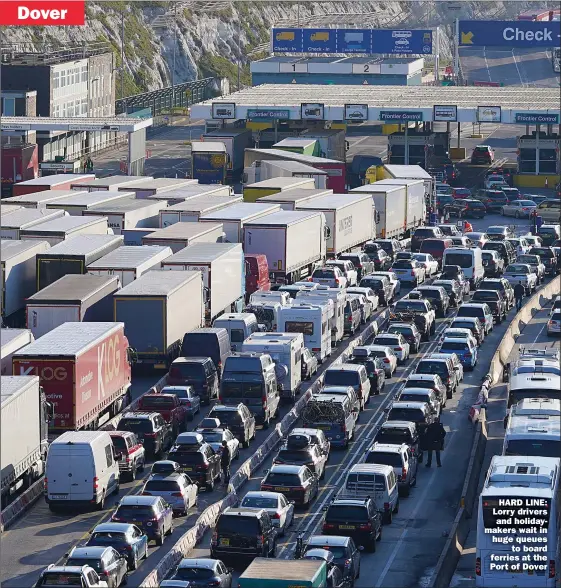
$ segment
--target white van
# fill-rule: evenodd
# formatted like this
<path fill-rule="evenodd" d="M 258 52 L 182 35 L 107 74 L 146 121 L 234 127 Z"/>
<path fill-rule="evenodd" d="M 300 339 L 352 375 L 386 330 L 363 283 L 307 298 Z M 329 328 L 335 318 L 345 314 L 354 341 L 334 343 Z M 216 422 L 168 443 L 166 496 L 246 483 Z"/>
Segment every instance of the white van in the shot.
<path fill-rule="evenodd" d="M 86 505 L 93 506 L 100 510 L 104 508 L 106 497 L 119 491 L 119 457 L 116 453 L 110 435 L 105 431 L 70 431 L 63 434 L 52 442 L 48 451 L 45 478 L 45 498 L 51 510 L 55 511 L 63 505 Z"/>
<path fill-rule="evenodd" d="M 384 524 L 390 524 L 393 518 L 393 514 L 397 514 L 399 509 L 399 503 L 398 482 L 393 467 L 388 465 L 376 464 L 367 464 L 361 463 L 353 466 L 348 473 L 343 488 L 339 493 L 339 497 L 347 496 L 349 497 L 374 496 L 379 510 L 382 515 Z"/>
<path fill-rule="evenodd" d="M 213 323 L 213 328 L 225 328 L 228 334 L 232 351 L 241 351 L 241 346 L 245 339 L 258 330 L 258 324 L 255 314 L 251 313 L 232 313 L 222 315 L 216 318 Z"/>
<path fill-rule="evenodd" d="M 302 383 L 301 372 L 301 363 L 304 346 L 304 338 L 302 333 L 254 333 L 247 338 L 241 346 L 241 351 L 246 352 L 266 353 L 270 355 L 276 366 L 277 383 L 280 387 L 280 397 L 294 401 L 296 395 L 299 391 Z"/>
<path fill-rule="evenodd" d="M 282 291 L 278 290 L 276 291 L 257 291 L 250 295 L 249 304 L 253 304 L 255 302 L 270 302 L 274 301 L 278 302 L 283 306 L 287 306 L 291 304 L 291 298 L 289 293 Z"/>
<path fill-rule="evenodd" d="M 318 299 L 326 298 L 333 301 L 333 314 L 330 319 L 331 339 L 333 345 L 337 345 L 342 340 L 344 333 L 344 311 L 346 303 L 346 289 L 330 288 L 320 286 L 312 291 L 302 291 L 297 294 L 296 301 L 300 301 L 304 303 L 311 302 Z"/>
<path fill-rule="evenodd" d="M 469 280 L 472 289 L 477 289 L 484 276 L 484 269 L 482 257 L 482 251 L 478 246 L 470 249 L 459 247 L 450 247 L 444 250 L 442 265 L 455 265 L 460 267 L 463 271 L 465 275 Z"/>
<path fill-rule="evenodd" d="M 326 357 L 331 355 L 331 335 L 329 325 L 328 310 L 327 306 L 317 306 L 295 302 L 293 305 L 281 308 L 279 314 L 278 332 L 291 333 L 302 333 L 304 337 L 304 345 L 315 354 L 319 362 L 323 362 Z"/>
<path fill-rule="evenodd" d="M 282 305 L 278 302 L 274 300 L 267 301 L 269 302 L 261 301 L 255 301 L 251 302 L 246 306 L 245 311 L 254 314 L 256 317 L 258 325 L 263 325 L 263 326 L 267 332 L 276 332 L 278 323 L 278 314 Z"/>

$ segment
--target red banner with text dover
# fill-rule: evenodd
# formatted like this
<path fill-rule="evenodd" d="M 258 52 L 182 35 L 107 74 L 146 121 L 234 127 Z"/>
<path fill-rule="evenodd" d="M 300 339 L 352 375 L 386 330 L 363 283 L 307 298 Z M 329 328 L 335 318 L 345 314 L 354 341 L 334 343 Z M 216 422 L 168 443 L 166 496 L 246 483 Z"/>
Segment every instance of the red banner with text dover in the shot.
<path fill-rule="evenodd" d="M 28 1 L 20 0 L 0 0 L 0 26 L 72 26 L 85 24 L 85 0 L 32 0 Z"/>

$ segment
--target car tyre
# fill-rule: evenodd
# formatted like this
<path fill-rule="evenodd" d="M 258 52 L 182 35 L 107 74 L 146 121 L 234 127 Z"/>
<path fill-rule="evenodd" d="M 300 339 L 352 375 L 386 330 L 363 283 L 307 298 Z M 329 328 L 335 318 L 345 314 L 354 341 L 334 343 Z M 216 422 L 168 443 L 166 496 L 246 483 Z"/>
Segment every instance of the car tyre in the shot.
<path fill-rule="evenodd" d="M 366 551 L 370 553 L 375 553 L 376 551 L 376 538 L 372 539 L 370 539 L 370 540 L 365 547 Z"/>
<path fill-rule="evenodd" d="M 407 486 L 403 487 L 402 491 L 399 493 L 404 497 L 408 497 L 410 494 L 411 487 L 410 482 Z"/>
<path fill-rule="evenodd" d="M 207 491 L 212 492 L 214 489 L 215 484 L 215 480 L 213 476 L 211 475 L 210 481 L 206 482 L 205 487 Z"/>
<path fill-rule="evenodd" d="M 135 571 L 138 567 L 138 560 L 136 556 L 135 557 L 132 563 L 129 567 L 129 568 L 131 571 Z"/>
<path fill-rule="evenodd" d="M 384 523 L 388 525 L 392 523 L 393 519 L 393 511 L 390 510 L 384 514 Z"/>

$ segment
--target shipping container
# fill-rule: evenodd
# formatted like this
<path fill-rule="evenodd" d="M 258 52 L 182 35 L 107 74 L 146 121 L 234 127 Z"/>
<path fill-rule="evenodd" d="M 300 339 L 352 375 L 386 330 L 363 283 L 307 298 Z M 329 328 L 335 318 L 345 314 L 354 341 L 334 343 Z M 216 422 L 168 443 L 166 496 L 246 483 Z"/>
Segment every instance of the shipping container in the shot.
<path fill-rule="evenodd" d="M 291 283 L 311 275 L 313 263 L 324 260 L 326 256 L 326 225 L 325 216 L 321 212 L 282 211 L 274 213 L 245 224 L 244 233 L 244 252 L 249 253 L 260 253 L 266 255 L 270 274 L 276 281 Z"/>
<path fill-rule="evenodd" d="M 245 202 L 254 202 L 262 197 L 292 189 L 316 189 L 315 183 L 313 178 L 304 178 L 278 177 L 250 184 L 245 185 L 243 191 L 243 197 Z"/>
<path fill-rule="evenodd" d="M 159 212 L 167 207 L 167 201 L 158 201 L 147 199 L 125 198 L 109 203 L 96 205 L 89 210 L 83 212 L 83 217 L 100 215 L 106 217 L 109 228 L 113 230 L 114 234 L 122 234 L 125 230 L 138 228 L 149 227 L 158 228 Z"/>
<path fill-rule="evenodd" d="M 6 198 L 12 196 L 12 189 L 14 184 L 18 182 L 34 179 L 38 177 L 38 148 L 36 144 L 28 144 L 12 145 L 8 143 L 1 146 L 1 198 Z"/>
<path fill-rule="evenodd" d="M 211 184 L 190 184 L 190 185 L 180 189 L 172 190 L 168 192 L 158 193 L 148 197 L 149 200 L 166 200 L 168 207 L 203 195 L 226 196 L 233 196 L 233 188 L 227 185 Z"/>
<path fill-rule="evenodd" d="M 333 193 L 332 190 L 324 189 L 304 189 L 299 188 L 287 190 L 259 198 L 258 203 L 279 204 L 282 210 L 295 210 L 297 206 L 301 203 L 309 202 L 318 197 L 328 195 Z"/>
<path fill-rule="evenodd" d="M 151 228 L 131 228 L 129 229 L 124 229 L 120 232 L 124 238 L 124 246 L 142 246 L 142 238 L 150 234 L 157 229 Z"/>
<path fill-rule="evenodd" d="M 12 374 L 12 355 L 17 352 L 34 341 L 34 338 L 30 330 L 26 329 L 18 329 L 2 328 L 0 330 L 1 352 L 1 375 L 3 376 Z"/>
<path fill-rule="evenodd" d="M 249 128 L 231 129 L 232 130 L 219 129 L 203 134 L 202 139 L 203 142 L 218 142 L 224 144 L 228 156 L 227 169 L 227 178 L 233 180 L 239 180 L 243 169 L 244 153 L 245 149 L 253 146 L 253 141 L 252 132 Z"/>
<path fill-rule="evenodd" d="M 153 179 L 151 176 L 131 176 L 118 175 L 114 176 L 110 176 L 80 183 L 74 184 L 71 186 L 73 190 L 85 190 L 89 192 L 98 191 L 103 191 L 116 190 L 119 188 L 138 181 Z"/>
<path fill-rule="evenodd" d="M 279 211 L 281 207 L 277 204 L 268 204 L 240 202 L 214 212 L 210 212 L 199 218 L 199 222 L 203 223 L 205 222 L 222 223 L 226 241 L 233 243 L 243 243 L 243 228 L 245 223 Z"/>
<path fill-rule="evenodd" d="M 145 273 L 153 269 L 160 269 L 161 263 L 173 254 L 172 250 L 168 247 L 155 245 L 152 246 L 147 245 L 143 246 L 124 246 L 117 249 L 88 265 L 87 269 L 87 273 L 100 276 L 106 275 L 119 277 L 122 287 L 127 285 Z"/>
<path fill-rule="evenodd" d="M 47 251 L 50 247 L 49 243 L 41 241 L 1 240 L 0 245 L 0 253 L 2 277 L 1 282 L 2 291 L 1 302 L 1 315 L 4 319 L 25 308 L 25 300 L 36 292 L 36 255 Z"/>
<path fill-rule="evenodd" d="M 194 243 L 201 242 L 218 242 L 222 240 L 223 236 L 223 228 L 222 224 L 214 223 L 209 223 L 179 222 L 164 228 L 156 230 L 142 238 L 142 245 L 162 245 L 169 246 L 174 253 Z"/>
<path fill-rule="evenodd" d="M 129 344 L 124 332 L 124 324 L 113 322 L 101 323 L 71 322 L 60 325 L 13 356 L 13 374 L 18 375 L 34 375 L 39 377 L 47 399 L 54 407 L 54 417 L 50 423 L 51 430 L 58 431 L 97 428 L 129 403 L 130 397 L 131 372 L 129 361 Z"/>
<path fill-rule="evenodd" d="M 65 210 L 70 216 L 82 216 L 83 212 L 90 210 L 96 206 L 110 205 L 124 198 L 134 198 L 134 192 L 111 191 L 79 192 L 77 191 L 73 194 L 61 199 L 46 204 L 46 209 L 58 209 Z"/>
<path fill-rule="evenodd" d="M 374 208 L 372 199 L 369 194 L 334 194 L 318 197 L 306 202 L 300 203 L 296 206 L 296 210 L 324 212 L 328 229 L 327 248 L 327 256 L 336 257 L 341 253 L 348 251 L 355 246 L 362 245 L 374 237 Z"/>
<path fill-rule="evenodd" d="M 350 191 L 349 194 L 361 193 L 362 194 L 371 194 L 374 204 L 376 219 L 376 237 L 383 238 L 399 237 L 405 234 L 406 230 L 406 187 L 402 185 L 380 185 L 377 182 L 358 187 Z"/>
<path fill-rule="evenodd" d="M 327 566 L 325 561 L 301 559 L 297 560 L 289 560 L 265 558 L 255 558 L 238 578 L 238 588 L 327 588 Z"/>
<path fill-rule="evenodd" d="M 406 187 L 406 195 L 407 199 L 406 212 L 406 224 L 409 231 L 418 226 L 424 224 L 426 215 L 425 192 L 425 184 L 423 180 L 419 179 L 397 179 L 391 178 L 378 181 L 374 183 L 381 185 L 402 185 Z"/>
<path fill-rule="evenodd" d="M 43 223 L 50 220 L 67 216 L 67 213 L 61 210 L 29 209 L 25 208 L 14 212 L 5 216 L 2 213 L 1 220 L 0 236 L 2 240 L 17 240 L 21 239 L 21 231 Z"/>
<path fill-rule="evenodd" d="M 57 201 L 65 198 L 68 196 L 73 196 L 77 194 L 86 194 L 86 191 L 70 190 L 46 190 L 44 191 L 21 195 L 22 196 L 14 196 L 8 200 L 4 201 L 10 204 L 19 205 L 25 208 L 45 208 L 48 203 Z M 3 206 L 2 208 L 2 213 L 4 213 Z"/>
<path fill-rule="evenodd" d="M 235 312 L 243 304 L 245 291 L 245 266 L 243 250 L 241 243 L 196 243 L 176 253 L 162 262 L 162 270 L 198 271 L 202 273 L 203 284 L 207 291 L 207 299 L 205 307 L 205 317 L 207 325 L 210 325 L 215 317 L 224 312 Z"/>
<path fill-rule="evenodd" d="M 224 184 L 226 180 L 228 164 L 228 157 L 224 143 L 205 141 L 193 141 L 191 145 L 191 167 L 192 177 L 202 184 Z"/>
<path fill-rule="evenodd" d="M 146 273 L 114 294 L 114 319 L 125 323 L 125 332 L 138 357 L 138 363 L 152 365 L 156 367 L 166 368 L 178 355 L 183 337 L 188 332 L 202 326 L 204 313 L 203 288 L 201 272 L 181 272 L 154 270 Z"/>
<path fill-rule="evenodd" d="M 102 216 L 89 216 L 85 217 L 67 216 L 57 218 L 38 224 L 20 231 L 21 239 L 26 240 L 37 239 L 46 241 L 54 245 L 74 236 L 88 234 L 106 235 L 111 234 L 108 230 L 107 218 Z M 67 213 L 60 210 L 53 210 L 49 212 Z"/>
<path fill-rule="evenodd" d="M 119 191 L 132 191 L 136 193 L 136 198 L 142 199 L 157 193 L 162 193 L 183 188 L 184 187 L 197 183 L 197 181 L 193 179 L 169 178 L 143 178 L 143 179 L 132 182 L 118 188 Z"/>
<path fill-rule="evenodd" d="M 311 166 L 295 161 L 283 161 L 277 160 L 275 161 L 261 161 L 259 167 L 252 168 L 258 173 L 260 181 L 276 177 L 309 178 L 313 179 L 317 188 L 325 189 L 328 175 L 326 171 L 317 169 Z M 247 183 L 255 183 L 258 179 L 247 177 Z"/>
<path fill-rule="evenodd" d="M 164 228 L 178 222 L 197 222 L 202 215 L 225 209 L 234 204 L 242 202 L 242 196 L 228 196 L 202 195 L 171 206 L 169 208 L 160 211 L 160 227 Z"/>
<path fill-rule="evenodd" d="M 36 339 L 51 331 L 58 326 L 66 322 L 110 322 L 113 317 L 113 294 L 121 288 L 120 280 L 115 276 L 78 275 L 72 274 L 65 276 L 28 298 L 26 305 L 26 325 Z"/>
<path fill-rule="evenodd" d="M 318 141 L 314 139 L 299 137 L 287 137 L 273 145 L 273 148 L 300 154 L 319 157 L 320 155 L 320 149 Z"/>
<path fill-rule="evenodd" d="M 12 189 L 13 196 L 18 196 L 46 190 L 70 190 L 73 185 L 77 185 L 95 179 L 95 174 L 57 174 L 16 183 Z"/>
<path fill-rule="evenodd" d="M 36 288 L 38 292 L 66 275 L 86 273 L 88 265 L 123 245 L 123 237 L 118 235 L 77 235 L 59 243 L 42 253 L 38 253 L 36 259 Z"/>

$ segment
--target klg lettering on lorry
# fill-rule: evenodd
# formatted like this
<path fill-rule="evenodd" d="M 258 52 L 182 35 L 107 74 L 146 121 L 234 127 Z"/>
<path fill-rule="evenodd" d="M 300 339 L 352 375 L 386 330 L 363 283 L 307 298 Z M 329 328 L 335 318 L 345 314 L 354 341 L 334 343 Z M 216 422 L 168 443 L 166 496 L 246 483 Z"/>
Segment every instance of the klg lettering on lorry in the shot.
<path fill-rule="evenodd" d="M 120 353 L 119 336 L 117 335 L 107 341 L 102 343 L 97 349 L 98 388 L 98 399 L 104 398 L 106 394 L 105 389 L 105 385 L 110 384 L 114 378 L 119 375 L 121 362 Z"/>

